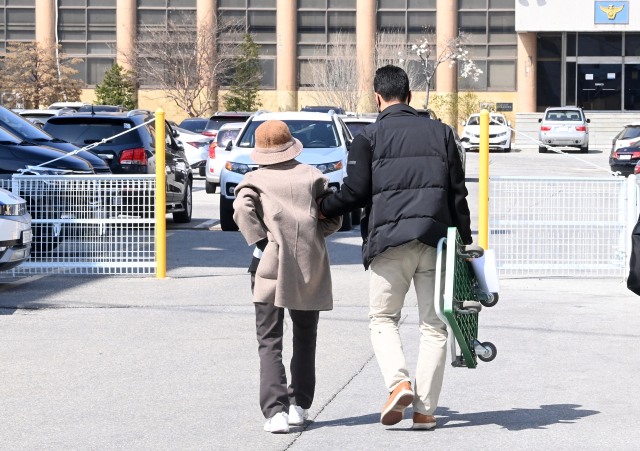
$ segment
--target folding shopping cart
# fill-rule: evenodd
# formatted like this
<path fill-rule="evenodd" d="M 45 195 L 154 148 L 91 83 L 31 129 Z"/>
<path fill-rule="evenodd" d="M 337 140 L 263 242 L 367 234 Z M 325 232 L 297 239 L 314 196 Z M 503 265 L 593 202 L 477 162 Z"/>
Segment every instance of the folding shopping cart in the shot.
<path fill-rule="evenodd" d="M 437 248 L 436 274 L 434 303 L 438 317 L 446 324 L 449 332 L 449 341 L 451 352 L 452 366 L 473 368 L 477 367 L 477 358 L 488 363 L 496 357 L 497 349 L 491 342 L 478 342 L 478 316 L 483 306 L 488 307 L 494 306 L 498 300 L 497 293 L 486 293 L 481 290 L 471 265 L 466 259 L 483 257 L 484 251 L 480 246 L 464 245 L 461 240 L 456 228 L 450 227 L 448 231 L 447 237 L 440 239 Z M 444 294 L 441 296 L 443 255 L 446 246 L 446 262 L 444 279 Z M 457 353 L 456 342 L 462 354 Z"/>

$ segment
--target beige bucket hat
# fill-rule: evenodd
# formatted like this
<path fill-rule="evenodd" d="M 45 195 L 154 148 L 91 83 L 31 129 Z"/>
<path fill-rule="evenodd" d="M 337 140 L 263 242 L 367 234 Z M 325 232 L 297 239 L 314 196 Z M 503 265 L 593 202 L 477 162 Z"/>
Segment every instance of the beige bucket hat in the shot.
<path fill-rule="evenodd" d="M 249 157 L 256 163 L 260 165 L 268 165 L 280 163 L 294 159 L 301 154 L 303 147 L 300 141 L 292 137 L 288 127 L 284 122 L 277 120 L 267 120 L 256 129 L 255 136 L 256 143 L 253 151 Z"/>

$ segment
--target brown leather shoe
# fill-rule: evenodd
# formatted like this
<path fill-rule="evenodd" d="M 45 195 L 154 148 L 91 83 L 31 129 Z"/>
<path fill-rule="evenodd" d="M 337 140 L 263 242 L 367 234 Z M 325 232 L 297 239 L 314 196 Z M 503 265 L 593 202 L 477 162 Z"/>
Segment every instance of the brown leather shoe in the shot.
<path fill-rule="evenodd" d="M 394 425 L 400 422 L 403 418 L 405 409 L 413 403 L 414 395 L 410 382 L 406 381 L 401 383 L 394 389 L 389 398 L 387 403 L 384 408 L 381 415 L 381 423 L 384 425 Z"/>
<path fill-rule="evenodd" d="M 412 429 L 417 430 L 427 430 L 432 429 L 436 427 L 436 418 L 432 415 L 424 415 L 419 413 L 413 412 L 413 422 Z"/>

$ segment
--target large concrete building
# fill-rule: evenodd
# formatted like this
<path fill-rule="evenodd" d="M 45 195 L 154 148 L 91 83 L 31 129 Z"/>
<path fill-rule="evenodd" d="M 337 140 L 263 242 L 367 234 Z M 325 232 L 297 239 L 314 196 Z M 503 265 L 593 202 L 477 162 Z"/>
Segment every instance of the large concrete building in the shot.
<path fill-rule="evenodd" d="M 31 40 L 60 42 L 65 53 L 84 58 L 79 75 L 89 85 L 83 96 L 92 99 L 92 89 L 112 63 L 120 58 L 115 49 L 130 49 L 140 23 L 163 26 L 175 16 L 191 17 L 194 28 L 218 14 L 242 22 L 260 45 L 260 59 L 264 70 L 261 95 L 263 106 L 272 111 L 297 109 L 312 103 L 310 72 L 312 63 L 331 57 L 331 38 L 339 32 L 355 41 L 363 73 L 370 73 L 377 33 L 400 33 L 411 44 L 428 29 L 435 33 L 439 41 L 456 36 L 460 30 L 471 35 L 470 53 L 483 73 L 478 81 L 459 77 L 458 68 L 444 64 L 439 67 L 433 88 L 438 93 L 473 90 L 480 98 L 503 104 L 504 109 L 522 113 L 542 111 L 548 106 L 579 105 L 588 110 L 623 113 L 640 109 L 640 0 L 620 1 L 565 0 L 561 1 L 518 0 L 304 0 L 2 0 L 5 5 L 2 11 L 2 48 L 9 42 Z M 142 86 L 139 95 L 140 106 L 148 107 L 160 105 L 181 115 L 153 86 Z M 421 106 L 425 94 L 417 93 L 413 106 Z"/>

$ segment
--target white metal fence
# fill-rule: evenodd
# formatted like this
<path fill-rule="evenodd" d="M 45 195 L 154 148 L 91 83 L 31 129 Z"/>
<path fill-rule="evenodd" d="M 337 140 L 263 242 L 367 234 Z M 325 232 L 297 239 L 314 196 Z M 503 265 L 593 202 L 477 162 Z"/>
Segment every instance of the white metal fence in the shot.
<path fill-rule="evenodd" d="M 505 276 L 525 276 L 622 277 L 626 275 L 631 231 L 637 219 L 637 188 L 635 176 L 626 179 L 622 177 L 592 178 L 491 177 L 490 181 L 489 236 L 489 247 L 495 251 L 499 274 Z"/>
<path fill-rule="evenodd" d="M 27 208 L 32 217 L 33 242 L 30 260 L 12 270 L 17 273 L 128 274 L 154 274 L 156 269 L 155 250 L 155 176 L 92 175 L 82 176 L 30 176 L 16 175 L 10 180 L 1 180 L 1 186 L 12 191 L 27 201 Z"/>

